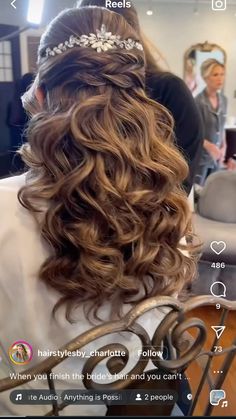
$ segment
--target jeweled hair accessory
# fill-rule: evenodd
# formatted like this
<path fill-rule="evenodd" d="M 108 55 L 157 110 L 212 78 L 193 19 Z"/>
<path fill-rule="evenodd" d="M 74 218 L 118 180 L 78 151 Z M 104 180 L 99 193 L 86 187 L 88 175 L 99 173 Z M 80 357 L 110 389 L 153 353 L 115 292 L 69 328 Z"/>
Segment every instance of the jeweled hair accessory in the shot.
<path fill-rule="evenodd" d="M 104 23 L 100 30 L 96 30 L 97 34 L 90 33 L 89 35 L 82 35 L 77 37 L 73 35 L 69 37 L 69 41 L 66 41 L 53 48 L 47 48 L 45 52 L 46 57 L 53 56 L 60 54 L 69 49 L 77 46 L 84 47 L 90 47 L 94 49 L 99 53 L 108 51 L 112 49 L 122 48 L 128 50 L 136 48 L 143 51 L 143 47 L 141 43 L 132 39 L 128 38 L 127 40 L 121 40 L 119 35 L 114 35 L 110 32 L 107 32 Z"/>

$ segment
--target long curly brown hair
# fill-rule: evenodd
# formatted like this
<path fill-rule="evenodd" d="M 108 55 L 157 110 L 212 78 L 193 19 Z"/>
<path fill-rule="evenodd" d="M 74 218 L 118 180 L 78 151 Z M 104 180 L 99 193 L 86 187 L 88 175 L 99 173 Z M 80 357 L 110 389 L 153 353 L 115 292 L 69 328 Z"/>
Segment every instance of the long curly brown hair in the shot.
<path fill-rule="evenodd" d="M 21 154 L 29 168 L 27 184 L 20 190 L 18 197 L 22 205 L 35 215 L 40 223 L 42 237 L 49 245 L 49 256 L 40 268 L 39 277 L 62 295 L 54 310 L 65 303 L 67 320 L 72 321 L 72 309 L 82 302 L 87 316 L 98 316 L 98 309 L 108 300 L 112 302 L 112 316 L 121 315 L 122 304 L 139 302 L 150 296 L 167 295 L 180 291 L 194 277 L 195 263 L 188 246 L 189 254 L 185 254 L 180 244 L 181 238 L 191 235 L 191 217 L 186 195 L 180 187 L 188 172 L 188 166 L 174 145 L 173 138 L 173 120 L 165 108 L 148 98 L 144 92 L 145 80 L 145 63 L 143 51 L 135 48 L 131 50 L 119 49 L 98 53 L 93 48 L 75 47 L 53 57 L 45 57 L 46 50 L 64 42 L 73 34 L 79 35 L 93 33 L 104 24 L 108 30 L 124 39 L 139 40 L 137 34 L 122 16 L 102 8 L 68 9 L 54 19 L 42 37 L 39 49 L 38 73 L 34 86 L 24 98 L 25 107 L 32 115 L 27 132 L 29 144 L 22 147 Z M 37 107 L 34 92 L 37 84 L 44 93 L 44 102 L 40 113 Z M 41 209 L 41 202 L 46 203 L 46 208 Z"/>

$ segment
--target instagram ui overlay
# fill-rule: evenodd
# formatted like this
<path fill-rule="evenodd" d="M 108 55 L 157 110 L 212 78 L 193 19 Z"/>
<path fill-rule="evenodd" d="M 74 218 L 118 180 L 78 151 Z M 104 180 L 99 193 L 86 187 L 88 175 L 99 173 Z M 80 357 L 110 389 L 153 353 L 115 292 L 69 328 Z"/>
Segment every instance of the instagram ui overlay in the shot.
<path fill-rule="evenodd" d="M 109 9 L 110 8 L 114 9 L 119 8 L 117 9 L 122 8 L 130 8 L 131 6 L 131 2 L 129 1 L 124 0 L 120 1 L 106 0 L 105 3 L 105 7 Z"/>
<path fill-rule="evenodd" d="M 62 358 L 73 357 L 86 358 L 97 357 L 102 359 L 110 357 L 126 357 L 126 350 L 93 350 L 88 353 L 86 350 L 76 350 L 72 351 L 66 350 L 42 350 L 38 349 L 38 357 L 45 358 L 52 356 Z M 139 360 L 140 357 L 149 358 L 154 361 L 158 359 L 168 359 L 168 348 L 164 346 L 162 347 L 158 347 L 154 348 L 146 347 L 136 350 L 134 357 L 135 360 Z"/>
<path fill-rule="evenodd" d="M 111 374 L 108 369 L 102 368 L 102 372 L 95 369 L 85 372 L 85 367 L 82 372 L 56 372 L 34 373 L 30 374 L 30 370 L 23 372 L 11 372 L 9 375 L 12 380 L 17 380 L 22 379 L 37 382 L 38 386 L 37 390 L 30 390 L 18 389 L 11 392 L 10 397 L 12 403 L 17 404 L 29 405 L 38 404 L 50 404 L 54 401 L 63 402 L 69 404 L 118 404 L 122 405 L 127 404 L 172 404 L 176 402 L 178 398 L 176 390 L 168 389 L 168 385 L 161 386 L 161 389 L 157 389 L 146 390 L 142 389 L 142 384 L 151 381 L 164 383 L 170 381 L 182 380 L 182 373 L 177 373 L 163 372 L 157 368 L 153 371 L 132 374 L 132 368 L 129 369 L 130 373 L 121 372 Z M 83 359 L 96 357 L 97 367 L 99 367 L 99 361 L 107 361 L 107 358 L 118 357 L 127 361 L 127 352 L 122 350 L 95 350 L 88 352 L 81 350 L 72 351 L 64 350 L 56 350 L 54 351 L 38 349 L 37 355 L 42 358 L 47 358 L 51 356 L 59 358 L 79 357 Z M 137 350 L 137 361 L 145 361 L 149 359 L 155 360 L 168 358 L 168 351 L 166 347 L 144 348 Z M 113 383 L 118 380 L 131 379 L 134 383 L 138 380 L 140 385 L 138 390 L 131 389 L 121 390 L 117 390 L 109 389 L 109 383 Z M 50 390 L 40 389 L 40 383 L 43 387 L 50 380 L 59 380 L 64 382 L 63 389 L 57 390 Z M 105 384 L 106 387 L 96 390 L 78 389 L 86 379 L 101 384 Z M 76 390 L 67 389 L 69 382 L 73 382 L 76 386 Z"/>
<path fill-rule="evenodd" d="M 212 10 L 215 11 L 225 11 L 227 7 L 227 0 L 212 0 Z"/>
<path fill-rule="evenodd" d="M 125 405 L 123 404 L 135 405 L 140 404 L 145 405 L 145 404 L 149 405 L 150 403 L 159 405 L 174 404 L 178 399 L 178 395 L 176 391 L 172 390 L 117 390 L 65 390 L 61 391 L 39 390 L 19 390 L 11 391 L 10 398 L 11 402 L 15 404 L 28 405 L 50 405 L 53 401 L 64 402 L 68 404 L 91 405 L 105 404 L 108 405 Z"/>
<path fill-rule="evenodd" d="M 16 365 L 25 365 L 29 363 L 32 359 L 33 355 L 33 350 L 31 346 L 28 342 L 21 340 L 14 342 L 9 349 L 8 354 L 9 352 L 9 357 L 12 363 Z"/>

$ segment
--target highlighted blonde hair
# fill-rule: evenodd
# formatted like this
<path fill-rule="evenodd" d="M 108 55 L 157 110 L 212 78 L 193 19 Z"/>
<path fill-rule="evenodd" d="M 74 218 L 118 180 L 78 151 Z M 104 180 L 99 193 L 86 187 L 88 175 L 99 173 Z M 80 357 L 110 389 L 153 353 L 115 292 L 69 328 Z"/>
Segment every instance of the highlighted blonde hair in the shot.
<path fill-rule="evenodd" d="M 34 86 L 24 100 L 25 107 L 32 115 L 28 130 L 29 145 L 24 145 L 21 151 L 23 157 L 29 168 L 30 180 L 19 193 L 20 202 L 32 213 L 37 214 L 40 200 L 47 202 L 47 208 L 41 223 L 42 236 L 50 246 L 50 255 L 41 267 L 39 275 L 42 280 L 62 295 L 55 309 L 65 302 L 67 319 L 72 320 L 72 308 L 83 302 L 87 316 L 98 316 L 98 308 L 108 300 L 112 302 L 112 315 L 119 315 L 123 304 L 141 301 L 149 296 L 166 295 L 181 291 L 192 279 L 195 271 L 195 262 L 193 257 L 185 255 L 180 244 L 181 237 L 191 235 L 191 217 L 186 195 L 180 186 L 188 173 L 188 166 L 173 142 L 173 120 L 165 108 L 147 97 L 144 91 L 145 83 L 145 62 L 143 52 L 137 49 L 128 51 L 121 49 L 98 53 L 91 48 L 74 48 L 54 57 L 45 58 L 46 47 L 51 48 L 69 38 L 71 34 L 79 35 L 93 33 L 104 24 L 108 30 L 124 39 L 132 38 L 139 41 L 137 34 L 121 16 L 104 8 L 86 8 L 66 10 L 53 20 L 41 40 L 39 51 L 39 69 L 36 83 L 42 88 L 45 98 L 42 112 L 35 111 Z"/>

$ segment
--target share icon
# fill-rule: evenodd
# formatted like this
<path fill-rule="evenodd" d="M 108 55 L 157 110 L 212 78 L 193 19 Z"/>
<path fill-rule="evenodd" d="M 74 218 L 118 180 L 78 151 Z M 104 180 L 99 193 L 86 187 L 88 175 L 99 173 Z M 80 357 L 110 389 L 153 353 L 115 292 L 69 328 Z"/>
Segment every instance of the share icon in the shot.
<path fill-rule="evenodd" d="M 216 335 L 217 338 L 219 339 L 223 333 L 226 327 L 227 326 L 211 326 L 211 328 L 215 331 Z"/>

